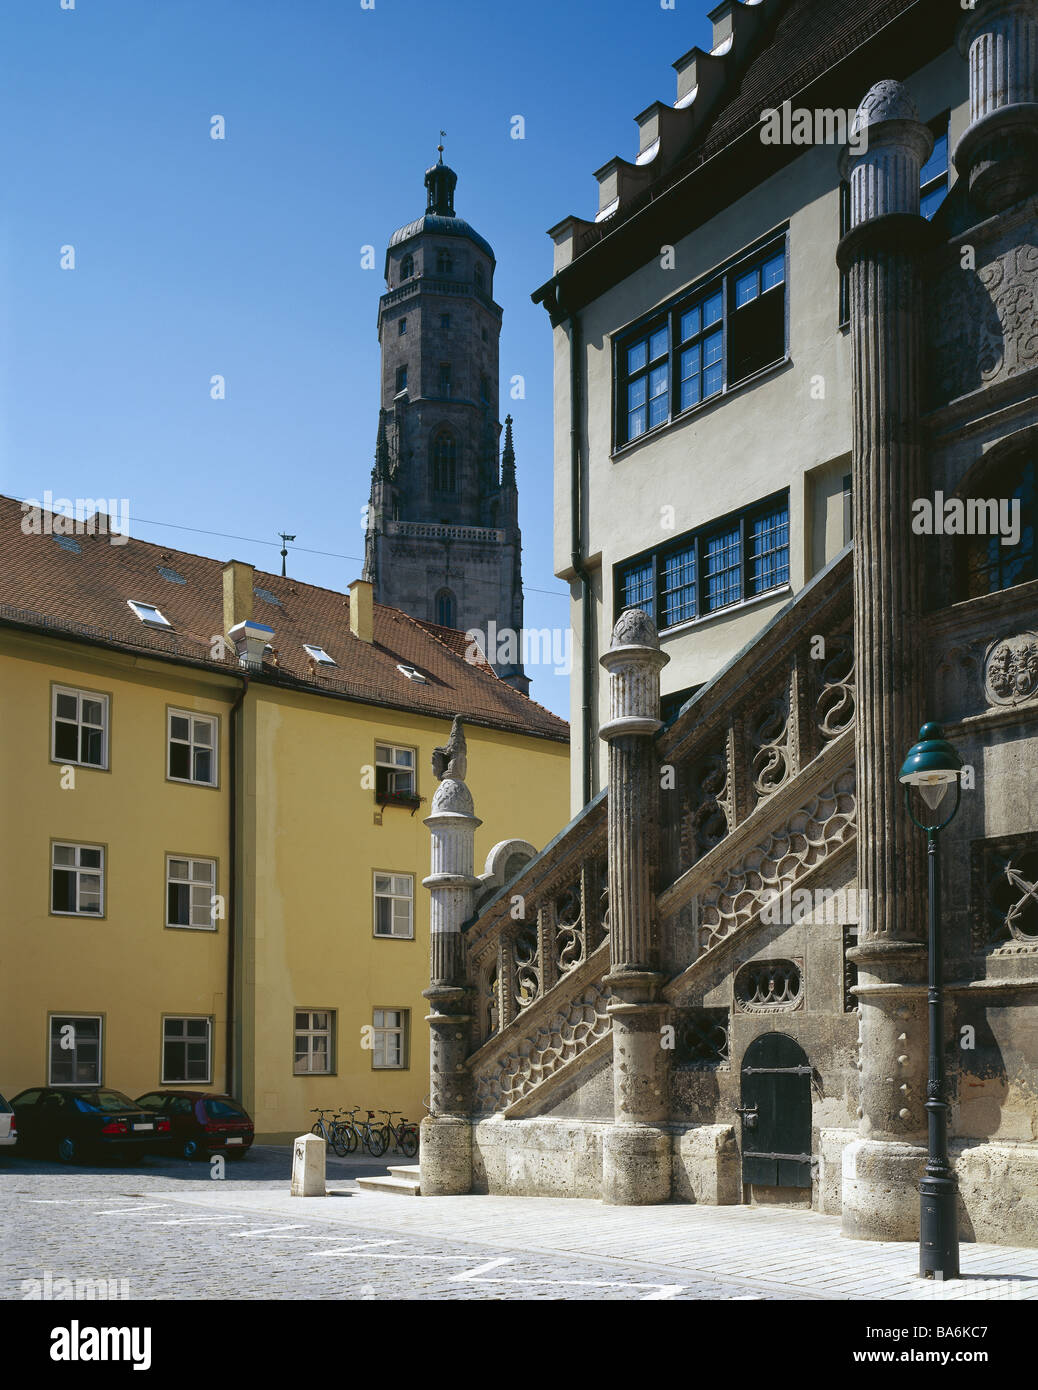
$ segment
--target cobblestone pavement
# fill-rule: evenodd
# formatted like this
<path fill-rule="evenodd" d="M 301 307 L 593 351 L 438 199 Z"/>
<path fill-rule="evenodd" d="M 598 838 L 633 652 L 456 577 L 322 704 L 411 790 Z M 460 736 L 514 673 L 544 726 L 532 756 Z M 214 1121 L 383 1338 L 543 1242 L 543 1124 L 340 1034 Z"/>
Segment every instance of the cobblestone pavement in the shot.
<path fill-rule="evenodd" d="M 227 1163 L 223 1181 L 211 1180 L 208 1166 L 154 1156 L 135 1166 L 63 1166 L 43 1160 L 5 1156 L 0 1160 L 0 1298 L 69 1297 L 80 1279 L 78 1295 L 157 1299 L 219 1299 L 714 1300 L 780 1298 L 783 1292 L 740 1280 L 688 1279 L 643 1263 L 495 1246 L 392 1229 L 372 1219 L 373 1209 L 351 1181 L 366 1172 L 385 1172 L 385 1163 L 328 1162 L 329 1198 L 289 1199 L 290 1151 L 258 1147 L 241 1163 Z"/>
<path fill-rule="evenodd" d="M 50 1296 L 66 1288 L 55 1280 L 128 1280 L 128 1298 L 595 1300 L 1038 1300 L 1038 1251 L 962 1242 L 963 1278 L 940 1285 L 917 1279 L 917 1248 L 910 1243 L 843 1240 L 838 1218 L 782 1209 L 677 1205 L 621 1208 L 572 1199 L 487 1197 L 415 1198 L 358 1191 L 356 1177 L 385 1172 L 388 1160 L 328 1159 L 328 1197 L 301 1199 L 289 1195 L 291 1149 L 257 1146 L 242 1163 L 227 1163 L 223 1181 L 213 1181 L 208 1164 L 153 1157 L 133 1167 L 76 1167 L 5 1155 L 0 1158 L 0 1298 L 25 1298 L 48 1271 Z"/>

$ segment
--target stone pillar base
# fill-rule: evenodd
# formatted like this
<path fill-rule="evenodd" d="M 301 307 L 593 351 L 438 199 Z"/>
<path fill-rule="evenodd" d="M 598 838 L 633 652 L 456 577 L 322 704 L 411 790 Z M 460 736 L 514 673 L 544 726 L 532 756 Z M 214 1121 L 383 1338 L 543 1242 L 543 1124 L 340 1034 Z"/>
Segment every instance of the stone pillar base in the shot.
<path fill-rule="evenodd" d="M 420 1124 L 420 1183 L 422 1196 L 463 1195 L 471 1193 L 473 1172 L 473 1139 L 471 1122 L 465 1118 L 427 1116 Z"/>
<path fill-rule="evenodd" d="M 920 1201 L 918 1185 L 924 1170 L 927 1156 L 925 1147 L 902 1142 L 856 1139 L 842 1150 L 842 1234 L 863 1240 L 918 1241 L 920 1232 Z"/>
<path fill-rule="evenodd" d="M 672 1154 L 672 1140 L 670 1134 L 651 1126 L 614 1125 L 605 1132 L 603 1146 L 602 1200 L 607 1203 L 621 1205 L 648 1205 L 669 1201 L 671 1196 Z"/>

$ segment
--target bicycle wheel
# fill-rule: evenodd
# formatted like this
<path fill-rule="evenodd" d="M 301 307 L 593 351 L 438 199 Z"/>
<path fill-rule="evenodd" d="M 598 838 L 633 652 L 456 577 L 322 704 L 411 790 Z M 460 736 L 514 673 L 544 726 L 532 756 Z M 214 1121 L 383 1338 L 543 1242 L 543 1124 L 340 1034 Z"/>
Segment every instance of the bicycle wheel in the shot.
<path fill-rule="evenodd" d="M 311 1133 L 321 1138 L 325 1138 L 324 1130 L 320 1123 L 316 1123 L 312 1126 Z"/>
<path fill-rule="evenodd" d="M 351 1154 L 355 1152 L 359 1143 L 359 1136 L 353 1122 L 348 1122 L 344 1127 L 343 1132 L 343 1136 L 347 1146 L 347 1153 Z"/>
<path fill-rule="evenodd" d="M 419 1137 L 417 1129 L 406 1127 L 401 1136 L 401 1145 L 404 1155 L 408 1157 L 412 1157 L 417 1153 L 419 1145 Z"/>
<path fill-rule="evenodd" d="M 331 1131 L 331 1143 L 337 1156 L 344 1157 L 349 1151 L 347 1140 L 341 1125 L 337 1124 L 333 1124 Z"/>
<path fill-rule="evenodd" d="M 365 1145 L 372 1157 L 378 1157 L 385 1153 L 389 1140 L 388 1133 L 384 1127 L 373 1125 L 368 1128 L 365 1138 Z"/>

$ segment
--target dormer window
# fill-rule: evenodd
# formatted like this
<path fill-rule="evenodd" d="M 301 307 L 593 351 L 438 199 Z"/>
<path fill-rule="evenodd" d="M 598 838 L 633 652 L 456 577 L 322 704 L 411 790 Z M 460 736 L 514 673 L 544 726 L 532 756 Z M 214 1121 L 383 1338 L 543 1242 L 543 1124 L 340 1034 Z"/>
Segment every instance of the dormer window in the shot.
<path fill-rule="evenodd" d="M 319 645 L 304 643 L 304 649 L 315 662 L 321 665 L 336 666 L 337 664 L 333 658 Z"/>
<path fill-rule="evenodd" d="M 158 608 L 153 605 L 141 601 L 127 600 L 128 605 L 138 618 L 146 625 L 158 628 L 171 628 L 171 624 Z"/>

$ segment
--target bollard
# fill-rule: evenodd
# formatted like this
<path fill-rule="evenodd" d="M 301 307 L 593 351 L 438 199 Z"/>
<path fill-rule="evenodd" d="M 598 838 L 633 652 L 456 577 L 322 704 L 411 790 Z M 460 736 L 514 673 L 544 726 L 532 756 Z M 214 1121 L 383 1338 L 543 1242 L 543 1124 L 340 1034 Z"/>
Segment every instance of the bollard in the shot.
<path fill-rule="evenodd" d="M 313 1197 L 326 1196 L 325 1173 L 326 1144 L 324 1138 L 311 1134 L 305 1134 L 294 1141 L 291 1189 L 292 1197 Z"/>

